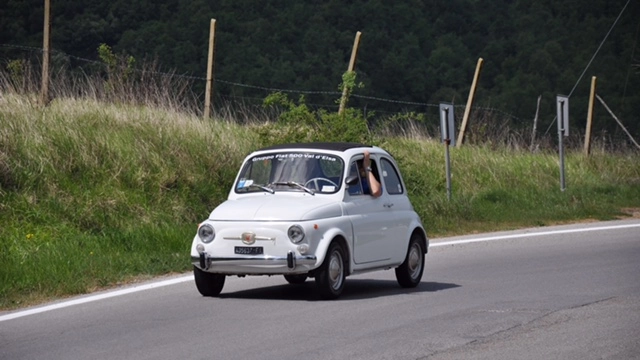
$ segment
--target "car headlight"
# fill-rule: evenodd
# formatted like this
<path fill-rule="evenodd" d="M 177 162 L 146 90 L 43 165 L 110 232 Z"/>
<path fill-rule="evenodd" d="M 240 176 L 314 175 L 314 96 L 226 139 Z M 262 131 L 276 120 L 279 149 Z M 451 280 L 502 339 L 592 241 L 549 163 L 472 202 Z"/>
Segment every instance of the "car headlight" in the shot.
<path fill-rule="evenodd" d="M 202 224 L 198 229 L 198 236 L 203 243 L 210 243 L 215 237 L 215 233 L 214 229 L 211 225 L 207 224 Z"/>
<path fill-rule="evenodd" d="M 304 239 L 305 235 L 305 233 L 302 227 L 298 225 L 292 225 L 288 230 L 288 236 L 291 242 L 296 244 L 300 242 Z"/>

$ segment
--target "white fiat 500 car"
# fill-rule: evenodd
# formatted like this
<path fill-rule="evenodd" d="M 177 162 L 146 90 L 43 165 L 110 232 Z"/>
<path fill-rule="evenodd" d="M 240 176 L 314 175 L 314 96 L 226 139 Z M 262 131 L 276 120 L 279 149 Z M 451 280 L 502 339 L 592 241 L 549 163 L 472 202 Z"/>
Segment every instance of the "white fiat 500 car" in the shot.
<path fill-rule="evenodd" d="M 319 295 L 326 300 L 341 296 L 347 276 L 369 271 L 395 268 L 396 279 L 401 287 L 416 287 L 421 280 L 429 241 L 420 219 L 409 201 L 406 188 L 395 160 L 389 153 L 379 147 L 350 143 L 308 143 L 273 146 L 256 151 L 246 157 L 226 201 L 213 210 L 207 219 L 200 224 L 190 250 L 197 289 L 203 296 L 217 296 L 221 293 L 226 276 L 269 275 L 282 275 L 291 284 L 303 283 L 309 278 L 314 278 Z M 382 187 L 382 194 L 377 197 L 368 194 L 367 173 L 372 172 Z M 363 168 L 364 152 L 370 153 L 370 167 Z"/>

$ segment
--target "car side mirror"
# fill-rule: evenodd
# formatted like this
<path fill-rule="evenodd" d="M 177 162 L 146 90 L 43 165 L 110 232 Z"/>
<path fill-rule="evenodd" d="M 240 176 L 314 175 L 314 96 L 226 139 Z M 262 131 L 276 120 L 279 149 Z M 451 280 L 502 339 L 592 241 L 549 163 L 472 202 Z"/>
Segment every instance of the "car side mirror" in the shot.
<path fill-rule="evenodd" d="M 359 179 L 360 178 L 356 175 L 351 175 L 346 178 L 345 183 L 348 185 L 354 185 L 358 183 Z"/>

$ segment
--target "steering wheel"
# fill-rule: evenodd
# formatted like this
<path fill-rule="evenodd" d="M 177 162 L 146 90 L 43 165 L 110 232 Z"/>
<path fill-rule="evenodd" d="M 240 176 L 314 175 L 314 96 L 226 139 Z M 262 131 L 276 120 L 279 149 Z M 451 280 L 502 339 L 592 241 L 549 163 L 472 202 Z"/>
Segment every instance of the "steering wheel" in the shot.
<path fill-rule="evenodd" d="M 324 182 L 325 182 L 338 188 L 338 186 L 336 183 L 329 179 L 321 177 L 318 177 L 310 179 L 309 180 L 305 182 L 305 187 L 310 187 L 310 184 L 313 183 L 315 189 L 319 191 L 321 189 L 319 185 L 319 181 Z"/>

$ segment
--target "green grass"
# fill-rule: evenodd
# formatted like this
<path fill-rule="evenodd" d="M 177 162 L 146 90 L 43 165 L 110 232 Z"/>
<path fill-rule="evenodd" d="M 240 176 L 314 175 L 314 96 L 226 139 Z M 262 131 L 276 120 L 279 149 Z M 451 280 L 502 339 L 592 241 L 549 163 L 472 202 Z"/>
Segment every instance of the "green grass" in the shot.
<path fill-rule="evenodd" d="M 230 121 L 207 120 L 168 109 L 100 103 L 92 100 L 58 99 L 41 109 L 31 97 L 5 93 L 0 99 L 0 308 L 8 309 L 116 285 L 141 278 L 189 270 L 189 248 L 198 223 L 218 204 L 225 199 L 243 157 L 256 148 L 266 145 L 256 129 L 266 126 L 257 123 L 242 126 Z M 622 154 L 593 153 L 589 158 L 569 151 L 566 159 L 567 191 L 560 192 L 558 157 L 554 152 L 533 153 L 474 145 L 451 149 L 453 196 L 447 200 L 445 179 L 444 148 L 437 140 L 415 136 L 385 136 L 372 134 L 373 142 L 389 150 L 398 160 L 414 206 L 421 216 L 430 236 L 435 237 L 588 220 L 607 220 L 625 216 L 623 208 L 640 208 L 640 159 L 636 153 Z"/>
<path fill-rule="evenodd" d="M 411 142 L 405 139 L 395 139 L 388 141 L 388 147 L 400 162 L 413 202 L 431 233 L 440 236 L 487 231 L 539 226 L 585 220 L 608 220 L 626 216 L 622 209 L 640 206 L 640 159 L 636 154 L 618 155 L 595 153 L 586 158 L 580 153 L 569 153 L 565 161 L 566 189 L 563 193 L 560 189 L 560 175 L 558 154 L 554 153 L 534 153 L 504 149 L 494 150 L 480 146 L 466 146 L 451 149 L 452 175 L 452 199 L 447 199 L 443 145 L 432 142 L 422 143 L 418 141 Z"/>
<path fill-rule="evenodd" d="M 0 224 L 0 309 L 43 299 L 81 293 L 143 276 L 185 271 L 189 268 L 189 244 L 197 225 L 213 207 L 225 198 L 241 158 L 253 147 L 252 136 L 246 129 L 226 122 L 203 121 L 192 116 L 145 108 L 98 104 L 91 101 L 57 100 L 43 110 L 22 98 L 6 94 L 0 101 Z"/>

